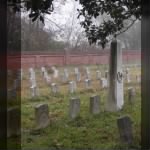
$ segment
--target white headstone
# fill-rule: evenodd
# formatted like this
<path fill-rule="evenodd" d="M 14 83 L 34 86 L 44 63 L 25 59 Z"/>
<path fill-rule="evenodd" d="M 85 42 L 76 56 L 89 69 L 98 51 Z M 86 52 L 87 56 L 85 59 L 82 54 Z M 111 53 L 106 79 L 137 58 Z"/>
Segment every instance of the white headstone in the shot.
<path fill-rule="evenodd" d="M 53 78 L 58 78 L 59 73 L 59 69 L 58 71 L 54 66 L 52 67 L 53 73 Z"/>
<path fill-rule="evenodd" d="M 90 71 L 88 67 L 84 68 L 86 69 L 86 79 L 90 79 L 91 77 Z"/>
<path fill-rule="evenodd" d="M 47 84 L 51 83 L 51 78 L 48 73 L 46 69 L 43 69 L 43 77 Z"/>
<path fill-rule="evenodd" d="M 77 85 L 76 87 L 76 82 L 74 81 L 70 81 L 69 84 L 69 91 L 70 93 L 74 93 L 76 91 Z"/>
<path fill-rule="evenodd" d="M 39 94 L 36 82 L 36 79 L 32 79 L 30 80 L 31 84 L 31 88 L 30 86 L 31 92 L 31 96 L 34 97 L 38 96 Z"/>
<path fill-rule="evenodd" d="M 67 69 L 65 67 L 64 72 L 63 81 L 66 82 L 67 82 L 69 78 L 69 74 Z"/>
<path fill-rule="evenodd" d="M 98 69 L 96 72 L 96 78 L 97 80 L 101 79 L 101 73 Z"/>
<path fill-rule="evenodd" d="M 78 68 L 76 66 L 75 71 L 75 77 L 77 82 L 80 82 L 81 80 L 81 75 Z"/>
<path fill-rule="evenodd" d="M 59 92 L 59 88 L 57 84 L 56 83 L 52 83 L 51 86 L 52 92 L 55 94 Z"/>
<path fill-rule="evenodd" d="M 108 88 L 108 80 L 105 78 L 101 78 L 100 80 L 100 84 L 102 88 Z"/>
<path fill-rule="evenodd" d="M 126 75 L 127 84 L 128 83 L 132 82 L 131 81 L 129 73 Z"/>
<path fill-rule="evenodd" d="M 91 80 L 89 79 L 85 79 L 85 85 L 86 89 L 89 89 L 91 86 Z"/>
<path fill-rule="evenodd" d="M 44 75 L 44 74 L 46 71 L 45 67 L 41 67 L 41 72 L 43 77 Z"/>

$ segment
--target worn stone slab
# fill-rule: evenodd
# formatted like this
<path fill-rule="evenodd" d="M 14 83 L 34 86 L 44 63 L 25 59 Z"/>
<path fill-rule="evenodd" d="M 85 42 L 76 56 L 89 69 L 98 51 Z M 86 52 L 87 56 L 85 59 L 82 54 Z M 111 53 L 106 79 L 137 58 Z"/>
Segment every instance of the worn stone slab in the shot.
<path fill-rule="evenodd" d="M 70 99 L 69 110 L 69 117 L 72 119 L 76 118 L 79 114 L 80 112 L 80 99 L 78 98 L 72 98 Z"/>
<path fill-rule="evenodd" d="M 118 118 L 117 121 L 118 128 L 120 136 L 121 141 L 124 143 L 128 144 L 132 144 L 133 140 L 132 125 L 132 124 L 131 120 L 129 116 L 125 116 Z"/>
<path fill-rule="evenodd" d="M 96 95 L 95 96 L 91 96 L 90 99 L 90 112 L 93 114 L 99 114 L 100 112 L 100 97 Z"/>
<path fill-rule="evenodd" d="M 49 124 L 50 122 L 49 115 L 49 111 L 48 104 L 40 104 L 36 106 L 35 107 L 35 120 L 37 128 L 38 129 L 46 128 Z"/>
<path fill-rule="evenodd" d="M 8 108 L 7 113 L 7 137 L 17 136 L 21 135 L 21 121 L 20 119 L 21 111 L 19 107 L 11 107 L 13 108 Z"/>

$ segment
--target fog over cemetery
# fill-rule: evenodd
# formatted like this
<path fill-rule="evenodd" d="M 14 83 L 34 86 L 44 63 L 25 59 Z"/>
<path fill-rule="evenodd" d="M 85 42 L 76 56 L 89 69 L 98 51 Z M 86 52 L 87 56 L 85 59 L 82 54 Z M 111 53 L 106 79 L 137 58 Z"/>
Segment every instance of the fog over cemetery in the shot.
<path fill-rule="evenodd" d="M 26 13 L 22 15 L 22 52 L 30 54 L 37 51 L 42 53 L 42 47 L 44 52 L 51 51 L 59 54 L 62 51 L 78 51 L 82 52 L 101 51 L 109 50 L 109 60 L 107 64 L 103 63 L 91 64 L 70 64 L 62 65 L 49 63 L 34 67 L 32 63 L 28 62 L 28 67 L 23 67 L 17 70 L 15 81 L 11 78 L 14 74 L 12 70 L 8 70 L 8 82 L 9 86 L 8 93 L 8 103 L 10 107 L 9 113 L 10 117 L 17 112 L 17 108 L 13 107 L 17 101 L 17 96 L 21 93 L 21 141 L 23 149 L 34 148 L 47 148 L 86 149 L 120 149 L 127 148 L 140 149 L 141 137 L 141 60 L 135 61 L 131 58 L 127 62 L 123 61 L 123 51 L 140 51 L 140 21 L 138 21 L 127 31 L 121 34 L 115 39 L 110 40 L 104 49 L 99 45 L 89 45 L 83 28 L 80 27 L 80 20 L 76 19 L 77 15 L 76 9 L 80 6 L 78 2 L 72 2 L 68 0 L 59 2 L 57 0 L 55 4 L 56 9 L 51 16 L 45 16 L 45 25 L 38 21 L 33 23 L 29 20 Z M 18 129 L 11 125 L 8 128 L 8 137 L 18 134 Z M 104 18 L 99 16 L 95 23 L 101 22 Z"/>

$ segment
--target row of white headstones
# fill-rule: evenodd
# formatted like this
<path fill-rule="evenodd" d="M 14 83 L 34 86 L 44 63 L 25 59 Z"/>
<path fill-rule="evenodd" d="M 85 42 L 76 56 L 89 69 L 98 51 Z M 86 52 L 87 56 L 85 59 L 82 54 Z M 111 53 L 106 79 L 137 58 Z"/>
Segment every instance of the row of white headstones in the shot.
<path fill-rule="evenodd" d="M 53 83 L 51 80 L 51 78 L 48 73 L 48 72 L 45 67 L 41 67 L 41 73 L 44 79 L 47 83 L 49 85 L 51 85 L 52 92 L 56 94 L 57 93 L 59 92 L 59 85 L 57 83 Z M 39 94 L 36 82 L 36 77 L 35 72 L 33 68 L 29 68 L 29 72 L 30 76 L 31 88 L 30 86 L 32 97 L 39 95 Z M 80 82 L 81 80 L 81 74 L 79 70 L 80 69 L 76 67 L 75 69 L 74 67 L 74 74 L 76 78 L 76 81 L 69 81 L 69 91 L 70 93 L 74 93 L 77 89 L 77 85 L 76 82 Z M 105 77 L 102 77 L 101 73 L 98 69 L 96 72 L 96 79 L 100 81 L 100 84 L 102 88 L 108 88 L 108 71 L 109 70 L 105 71 Z M 88 67 L 86 67 L 85 70 L 85 81 L 84 79 L 85 84 L 85 88 L 88 89 L 91 87 L 92 82 L 91 77 L 91 73 Z M 68 69 L 65 68 L 64 71 L 62 78 L 62 80 L 63 82 L 67 82 L 69 79 L 69 74 Z M 130 83 L 131 81 L 129 72 L 129 68 L 128 68 L 125 70 L 124 77 L 126 79 L 127 83 Z M 59 70 L 58 70 L 54 67 L 52 67 L 53 73 L 53 78 L 58 78 L 59 76 Z M 139 84 L 140 81 L 140 75 L 136 76 L 136 79 Z"/>

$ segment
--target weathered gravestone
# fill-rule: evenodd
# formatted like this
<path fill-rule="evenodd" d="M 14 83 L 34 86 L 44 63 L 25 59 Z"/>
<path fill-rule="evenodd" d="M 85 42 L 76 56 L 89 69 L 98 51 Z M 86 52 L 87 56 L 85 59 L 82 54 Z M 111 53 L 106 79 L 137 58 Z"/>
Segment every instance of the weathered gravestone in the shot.
<path fill-rule="evenodd" d="M 47 84 L 51 83 L 51 78 L 48 73 L 47 70 L 45 70 L 43 76 L 44 79 Z"/>
<path fill-rule="evenodd" d="M 11 107 L 13 108 L 8 108 L 7 113 L 7 137 L 18 136 L 21 134 L 21 122 L 20 118 L 21 112 L 19 107 Z"/>
<path fill-rule="evenodd" d="M 57 70 L 54 66 L 52 67 L 53 73 L 53 78 L 58 78 L 59 74 L 59 70 Z"/>
<path fill-rule="evenodd" d="M 129 74 L 130 69 L 127 67 L 125 71 L 126 74 L 125 75 L 127 83 L 130 83 L 131 81 L 130 76 L 130 72 Z"/>
<path fill-rule="evenodd" d="M 117 119 L 117 123 L 119 131 L 121 141 L 124 143 L 128 144 L 132 144 L 133 140 L 132 125 L 132 123 L 129 117 L 127 116 L 123 116 L 125 117 L 121 117 Z"/>
<path fill-rule="evenodd" d="M 44 128 L 48 126 L 50 122 L 49 115 L 49 111 L 48 104 L 40 104 L 36 106 L 35 107 L 35 120 L 37 128 L 38 129 Z"/>
<path fill-rule="evenodd" d="M 45 67 L 41 67 L 41 71 L 43 78 L 44 76 L 45 71 L 46 73 L 46 68 Z"/>
<path fill-rule="evenodd" d="M 96 79 L 99 80 L 101 79 L 101 73 L 98 69 L 96 72 Z"/>
<path fill-rule="evenodd" d="M 130 75 L 128 73 L 126 76 L 127 83 L 130 83 L 131 82 Z"/>
<path fill-rule="evenodd" d="M 64 70 L 63 81 L 63 82 L 67 82 L 69 78 L 69 74 L 68 69 L 65 68 Z"/>
<path fill-rule="evenodd" d="M 91 80 L 89 79 L 85 79 L 85 85 L 86 89 L 87 89 L 91 88 Z"/>
<path fill-rule="evenodd" d="M 31 81 L 31 88 L 30 86 L 31 92 L 31 96 L 34 97 L 39 95 L 38 89 L 37 86 L 36 81 L 37 80 L 33 79 Z"/>
<path fill-rule="evenodd" d="M 133 87 L 129 87 L 131 88 L 128 88 L 128 101 L 131 105 L 132 104 L 135 102 L 135 97 L 136 93 L 134 88 Z"/>
<path fill-rule="evenodd" d="M 109 111 L 116 111 L 122 109 L 124 102 L 123 85 L 123 81 L 122 64 L 122 52 L 121 43 L 116 40 L 113 40 L 111 44 L 110 58 L 109 67 L 109 89 L 107 102 L 106 106 L 106 110 Z"/>
<path fill-rule="evenodd" d="M 76 81 L 79 82 L 81 81 L 81 76 L 80 72 L 77 74 L 75 74 L 76 78 Z"/>
<path fill-rule="evenodd" d="M 72 119 L 76 118 L 79 114 L 80 110 L 80 99 L 76 98 L 72 98 L 70 99 L 69 110 L 69 115 L 71 119 Z"/>
<path fill-rule="evenodd" d="M 75 71 L 75 77 L 77 82 L 80 82 L 81 80 L 81 75 L 78 68 L 76 66 Z"/>
<path fill-rule="evenodd" d="M 105 78 L 108 79 L 109 75 L 109 71 L 107 69 L 105 72 Z"/>
<path fill-rule="evenodd" d="M 99 114 L 100 112 L 100 97 L 96 95 L 97 96 L 91 96 L 90 99 L 90 112 L 93 114 Z"/>
<path fill-rule="evenodd" d="M 58 84 L 54 83 L 52 83 L 51 86 L 52 92 L 55 94 L 59 92 L 59 89 Z"/>
<path fill-rule="evenodd" d="M 88 67 L 85 68 L 86 74 L 86 79 L 90 79 L 91 77 L 90 71 Z"/>
<path fill-rule="evenodd" d="M 100 78 L 100 84 L 101 88 L 108 88 L 108 80 L 105 78 Z"/>
<path fill-rule="evenodd" d="M 76 87 L 76 82 L 74 81 L 70 81 L 69 84 L 69 91 L 70 93 L 74 93 L 76 91 L 77 85 Z"/>

